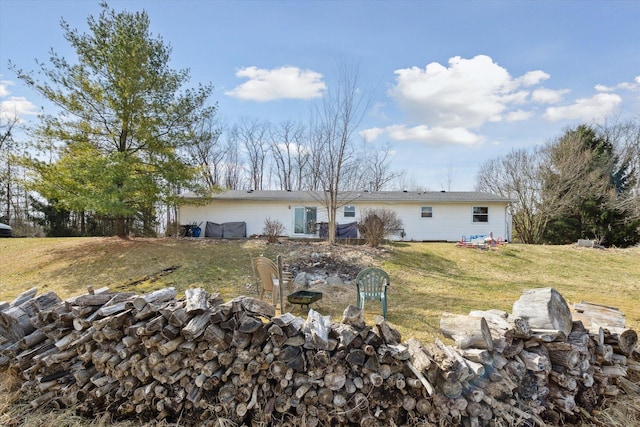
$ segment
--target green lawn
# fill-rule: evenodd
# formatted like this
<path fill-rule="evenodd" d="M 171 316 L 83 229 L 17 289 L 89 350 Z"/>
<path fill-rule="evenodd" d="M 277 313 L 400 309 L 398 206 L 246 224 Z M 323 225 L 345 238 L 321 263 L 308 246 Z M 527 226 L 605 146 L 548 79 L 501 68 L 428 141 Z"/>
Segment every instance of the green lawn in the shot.
<path fill-rule="evenodd" d="M 586 301 L 620 308 L 625 313 L 628 327 L 640 330 L 640 248 L 603 250 L 561 246 L 509 245 L 486 251 L 457 247 L 451 243 L 402 243 L 388 246 L 375 257 L 373 263 L 388 271 L 393 282 L 390 290 L 388 319 L 402 334 L 404 340 L 413 337 L 427 342 L 439 337 L 439 320 L 443 312 L 466 313 L 475 309 L 501 309 L 509 312 L 524 288 L 555 287 L 569 303 Z M 114 290 L 144 292 L 172 285 L 182 292 L 189 287 L 203 287 L 211 292 L 219 292 L 225 300 L 240 295 L 256 295 L 255 279 L 250 264 L 251 257 L 264 254 L 273 258 L 280 253 L 286 258 L 294 253 L 287 243 L 268 245 L 262 240 L 227 241 L 178 239 L 51 238 L 47 239 L 0 239 L 0 300 L 8 301 L 26 289 L 37 286 L 41 293 L 51 289 L 64 298 L 84 293 L 89 285 L 95 288 L 107 286 Z M 327 296 L 312 307 L 339 322 L 344 307 L 355 302 L 355 289 L 351 286 L 334 286 L 322 289 Z M 367 303 L 366 312 L 367 323 L 373 322 L 373 315 L 380 313 L 379 304 Z M 330 252 L 332 248 L 323 243 L 309 243 L 318 246 L 318 252 Z M 170 267 L 179 267 L 170 274 L 159 274 Z M 295 306 L 292 313 L 303 316 L 304 312 Z M 356 254 L 361 248 L 355 246 L 348 249 Z"/>

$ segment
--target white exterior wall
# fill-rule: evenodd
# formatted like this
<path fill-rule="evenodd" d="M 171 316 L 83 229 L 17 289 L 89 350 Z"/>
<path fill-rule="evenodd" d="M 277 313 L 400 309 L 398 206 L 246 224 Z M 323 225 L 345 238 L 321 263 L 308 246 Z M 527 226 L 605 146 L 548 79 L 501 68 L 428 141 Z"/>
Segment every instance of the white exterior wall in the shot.
<path fill-rule="evenodd" d="M 201 237 L 204 237 L 204 230 L 207 221 L 221 224 L 227 222 L 246 222 L 247 236 L 264 234 L 265 218 L 281 222 L 285 228 L 283 234 L 289 236 L 294 236 L 294 207 L 317 207 L 318 222 L 327 221 L 326 208 L 315 203 L 293 204 L 280 202 L 227 200 L 216 200 L 208 204 L 199 206 L 190 204 L 180 206 L 179 224 L 201 223 L 202 230 Z"/>
<path fill-rule="evenodd" d="M 356 208 L 355 217 L 344 217 L 344 207 L 339 207 L 337 214 L 337 223 L 344 224 L 361 220 L 364 210 L 382 208 L 394 211 L 402 222 L 405 234 L 403 241 L 459 241 L 463 236 L 478 235 L 487 235 L 492 232 L 494 237 L 511 241 L 511 223 L 505 204 L 481 202 L 469 203 L 435 203 L 427 201 L 421 204 L 413 203 L 352 203 Z M 294 235 L 294 207 L 317 207 L 317 222 L 327 222 L 326 207 L 314 202 L 301 203 L 231 200 L 216 200 L 206 205 L 180 205 L 179 224 L 201 223 L 202 230 L 201 237 L 204 237 L 204 230 L 207 221 L 218 223 L 245 221 L 247 230 L 247 236 L 263 234 L 265 218 L 281 221 L 285 229 L 283 234 L 292 237 L 317 237 L 312 235 Z M 473 222 L 473 206 L 489 207 L 488 222 Z M 432 206 L 432 218 L 421 218 L 421 206 Z M 392 240 L 400 240 L 401 236 L 392 236 Z"/>
<path fill-rule="evenodd" d="M 374 205 L 361 204 L 356 207 L 356 217 L 358 221 L 366 208 L 384 208 L 394 211 L 403 224 L 405 235 L 403 240 L 428 241 L 460 241 L 462 236 L 479 235 L 493 233 L 494 238 L 501 238 L 505 240 L 511 240 L 510 219 L 504 204 L 483 202 L 448 204 L 426 202 L 422 204 L 390 204 L 382 205 L 378 203 Z M 480 207 L 488 207 L 488 222 L 473 222 L 473 206 Z M 423 207 L 432 207 L 432 218 L 421 218 L 421 208 Z M 400 236 L 393 237 L 399 240 Z"/>

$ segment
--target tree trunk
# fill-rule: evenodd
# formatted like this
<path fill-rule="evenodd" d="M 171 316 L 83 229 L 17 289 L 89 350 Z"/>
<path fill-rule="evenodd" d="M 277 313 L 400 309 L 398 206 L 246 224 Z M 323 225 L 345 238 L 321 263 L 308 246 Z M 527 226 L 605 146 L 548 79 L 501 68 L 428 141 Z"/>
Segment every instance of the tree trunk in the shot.
<path fill-rule="evenodd" d="M 126 224 L 126 218 L 122 216 L 117 216 L 115 219 L 116 236 L 122 238 L 127 238 L 128 236 Z"/>

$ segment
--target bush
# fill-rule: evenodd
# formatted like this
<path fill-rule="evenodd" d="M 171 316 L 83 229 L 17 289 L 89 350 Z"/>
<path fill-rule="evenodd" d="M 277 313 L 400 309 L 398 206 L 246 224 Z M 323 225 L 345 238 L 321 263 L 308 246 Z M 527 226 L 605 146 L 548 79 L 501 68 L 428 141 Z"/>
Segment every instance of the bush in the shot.
<path fill-rule="evenodd" d="M 277 243 L 280 235 L 282 235 L 284 228 L 283 224 L 277 220 L 272 220 L 269 216 L 265 220 L 265 226 L 263 230 L 263 234 L 267 236 L 267 243 Z"/>
<path fill-rule="evenodd" d="M 367 209 L 363 212 L 363 216 L 358 225 L 358 229 L 362 237 L 370 247 L 378 247 L 386 237 L 395 234 L 399 234 L 403 228 L 403 224 L 394 211 L 386 209 Z"/>

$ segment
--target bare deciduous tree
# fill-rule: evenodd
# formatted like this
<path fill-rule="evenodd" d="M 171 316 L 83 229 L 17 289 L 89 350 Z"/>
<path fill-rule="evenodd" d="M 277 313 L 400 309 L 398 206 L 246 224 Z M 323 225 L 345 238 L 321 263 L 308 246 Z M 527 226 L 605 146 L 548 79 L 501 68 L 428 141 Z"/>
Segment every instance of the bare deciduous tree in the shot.
<path fill-rule="evenodd" d="M 501 195 L 515 200 L 511 207 L 514 231 L 519 239 L 526 243 L 541 243 L 547 236 L 548 227 L 560 218 L 570 218 L 584 233 L 595 235 L 602 234 L 601 218 L 591 218 L 595 211 L 606 212 L 610 222 L 614 210 L 626 221 L 638 218 L 638 190 L 629 190 L 630 186 L 637 184 L 637 169 L 626 166 L 638 161 L 638 128 L 631 123 L 621 126 L 603 128 L 597 133 L 585 126 L 566 131 L 562 136 L 533 151 L 517 150 L 502 158 L 490 160 L 483 165 L 478 173 L 476 189 Z M 616 156 L 610 155 L 611 146 L 616 148 Z M 625 181 L 616 185 L 615 180 Z"/>
<path fill-rule="evenodd" d="M 191 157 L 195 160 L 199 167 L 201 178 L 206 188 L 211 191 L 220 187 L 222 182 L 222 177 L 227 147 L 223 143 L 220 137 L 222 133 L 222 127 L 216 118 L 212 116 L 206 118 L 195 124 L 193 131 L 193 142 L 188 148 Z"/>
<path fill-rule="evenodd" d="M 337 76 L 336 86 L 328 90 L 319 109 L 315 111 L 314 124 L 312 131 L 314 152 L 317 156 L 317 174 L 324 197 L 320 202 L 325 206 L 328 216 L 328 227 L 329 243 L 335 243 L 336 219 L 336 214 L 339 207 L 352 201 L 341 197 L 341 193 L 345 188 L 345 181 L 360 164 L 354 157 L 354 137 L 368 107 L 368 99 L 365 92 L 359 86 L 360 75 L 358 67 L 340 64 Z"/>
<path fill-rule="evenodd" d="M 351 190 L 367 189 L 370 191 L 379 191 L 386 190 L 391 183 L 402 178 L 405 173 L 392 170 L 390 158 L 391 150 L 388 145 L 377 147 L 371 147 L 369 142 L 362 146 L 361 159 L 361 163 L 364 170 L 360 170 L 355 176 L 356 180 L 355 185 Z"/>
<path fill-rule="evenodd" d="M 549 213 L 542 201 L 541 191 L 542 183 L 539 171 L 541 156 L 536 152 L 531 153 L 523 149 L 513 151 L 503 158 L 492 159 L 483 164 L 478 172 L 476 190 L 495 194 L 514 199 L 513 203 L 510 207 L 513 223 L 513 227 L 517 236 L 522 242 L 531 244 L 540 242 L 546 225 L 549 219 Z"/>
<path fill-rule="evenodd" d="M 593 151 L 584 146 L 582 135 L 578 132 L 574 131 L 568 131 L 562 137 L 548 144 L 540 152 L 545 161 L 540 164 L 541 179 L 544 184 L 542 190 L 542 202 L 557 215 L 569 214 L 575 208 L 577 201 L 589 198 L 602 196 L 615 197 L 611 192 L 610 177 L 607 173 L 611 165 L 599 165 Z"/>
<path fill-rule="evenodd" d="M 267 156 L 269 148 L 268 136 L 270 126 L 268 122 L 262 122 L 257 119 L 242 117 L 239 124 L 234 125 L 231 131 L 231 137 L 239 146 L 243 148 L 247 161 L 249 188 L 256 190 L 262 190 L 264 185 Z"/>
<path fill-rule="evenodd" d="M 454 181 L 455 176 L 457 171 L 453 162 L 448 162 L 446 170 L 446 175 L 439 177 L 439 183 L 442 190 L 447 191 L 451 191 Z"/>
<path fill-rule="evenodd" d="M 285 121 L 276 127 L 272 127 L 270 132 L 271 148 L 271 153 L 273 157 L 273 163 L 276 170 L 276 178 L 277 184 L 281 190 L 291 190 L 299 188 L 299 179 L 302 169 L 298 162 L 303 159 L 301 152 L 307 151 L 302 149 L 304 134 L 304 130 L 302 126 L 292 121 Z"/>
<path fill-rule="evenodd" d="M 227 189 L 239 189 L 240 187 L 241 178 L 243 167 L 240 157 L 238 141 L 232 133 L 227 141 L 224 174 L 224 187 Z"/>
<path fill-rule="evenodd" d="M 250 188 L 257 190 L 262 190 L 264 183 L 268 148 L 269 146 L 267 138 L 269 131 L 269 124 L 266 122 L 262 122 L 256 119 L 250 119 L 243 116 L 239 124 L 235 125 L 231 131 L 235 138 L 244 149 L 248 162 L 250 181 Z"/>

